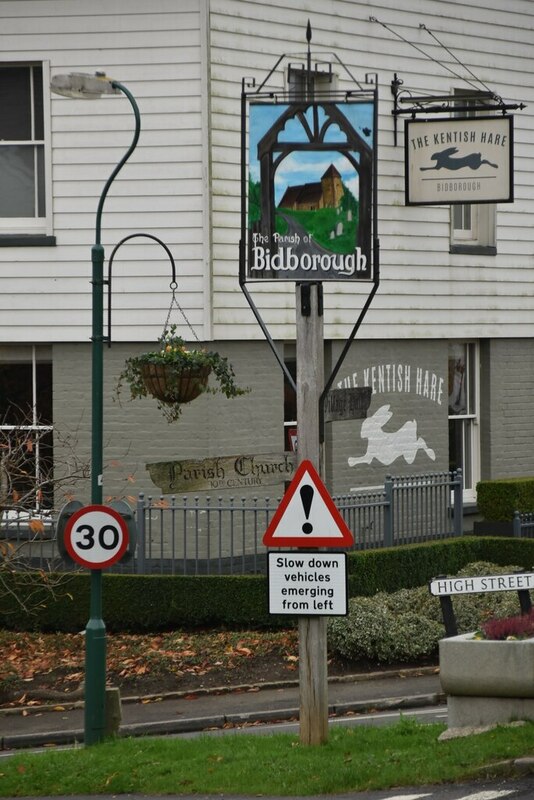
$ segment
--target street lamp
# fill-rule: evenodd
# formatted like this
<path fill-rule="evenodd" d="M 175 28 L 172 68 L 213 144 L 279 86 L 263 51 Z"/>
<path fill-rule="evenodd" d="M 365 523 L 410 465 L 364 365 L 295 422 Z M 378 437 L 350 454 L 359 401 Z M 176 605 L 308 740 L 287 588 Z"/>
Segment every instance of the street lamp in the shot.
<path fill-rule="evenodd" d="M 74 73 L 67 75 L 56 75 L 51 80 L 51 92 L 71 98 L 90 99 L 97 99 L 107 94 L 125 94 L 131 104 L 135 117 L 135 129 L 132 143 L 109 177 L 102 191 L 97 208 L 95 230 L 95 242 L 92 248 L 92 346 L 92 446 L 91 469 L 91 502 L 99 505 L 102 501 L 103 469 L 103 314 L 104 280 L 103 275 L 104 249 L 101 243 L 101 225 L 104 202 L 113 181 L 133 152 L 138 142 L 140 130 L 140 113 L 135 99 L 124 85 L 107 77 L 102 72 L 94 75 L 82 73 Z"/>
<path fill-rule="evenodd" d="M 103 483 L 103 347 L 104 249 L 101 243 L 101 225 L 104 202 L 113 181 L 133 152 L 138 142 L 140 130 L 140 115 L 138 106 L 133 96 L 123 84 L 109 78 L 104 73 L 86 74 L 81 72 L 65 75 L 55 75 L 51 81 L 51 91 L 56 94 L 77 99 L 97 99 L 105 95 L 124 94 L 130 102 L 135 118 L 135 128 L 132 143 L 109 177 L 103 189 L 97 206 L 95 230 L 95 241 L 91 251 L 92 270 L 92 422 L 91 455 L 91 502 L 95 505 L 102 505 Z M 91 569 L 90 617 L 86 629 L 85 719 L 85 744 L 91 744 L 102 740 L 105 735 L 105 698 L 106 654 L 105 625 L 102 618 L 102 573 L 100 569 Z"/>

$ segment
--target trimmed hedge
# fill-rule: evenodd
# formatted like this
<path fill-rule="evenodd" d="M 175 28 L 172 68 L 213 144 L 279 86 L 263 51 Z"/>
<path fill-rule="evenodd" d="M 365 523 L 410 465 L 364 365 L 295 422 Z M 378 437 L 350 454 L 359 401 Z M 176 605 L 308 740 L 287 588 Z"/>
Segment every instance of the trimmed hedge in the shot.
<path fill-rule="evenodd" d="M 213 626 L 225 626 L 236 628 L 286 627 L 294 623 L 295 618 L 269 614 L 267 577 L 262 576 L 158 576 L 103 574 L 103 615 L 107 628 L 112 631 L 137 632 Z M 492 537 L 463 537 L 457 539 L 351 553 L 348 557 L 349 596 L 372 595 L 379 591 L 393 592 L 398 589 L 423 585 L 437 575 L 454 573 L 470 562 L 483 560 L 503 565 L 512 563 L 530 570 L 534 563 L 534 540 Z M 67 573 L 54 598 L 42 588 L 42 579 L 39 573 L 27 574 L 10 576 L 12 592 L 24 598 L 31 596 L 40 603 L 33 614 L 23 613 L 13 597 L 4 594 L 0 611 L 0 626 L 10 629 L 75 632 L 85 629 L 89 615 L 90 577 L 88 573 Z"/>
<path fill-rule="evenodd" d="M 283 621 L 273 621 L 268 612 L 266 579 L 262 576 L 172 576 L 103 574 L 103 616 L 107 629 L 112 631 L 135 632 L 165 630 L 216 625 L 251 628 L 281 625 Z M 87 623 L 90 605 L 90 575 L 86 573 L 67 574 L 52 598 L 45 590 L 39 592 L 40 606 L 31 615 L 21 611 L 14 598 L 4 598 L 0 612 L 0 626 L 11 629 L 73 632 L 83 630 Z M 16 576 L 11 578 L 13 593 L 27 595 L 42 586 L 40 575 L 35 573 L 33 586 L 28 584 L 28 577 L 17 587 Z"/>
<path fill-rule="evenodd" d="M 380 592 L 371 597 L 355 597 L 350 600 L 348 617 L 331 617 L 328 622 L 328 637 L 329 651 L 352 661 L 364 659 L 386 663 L 399 662 L 413 662 L 423 658 L 434 657 L 437 653 L 439 640 L 446 636 L 439 598 L 430 594 L 425 584 L 419 587 L 398 590 L 392 593 Z M 459 633 L 467 633 L 481 628 L 487 620 L 518 616 L 520 609 L 518 594 L 513 591 L 492 592 L 460 595 L 454 598 L 454 611 Z M 485 561 L 469 562 L 455 574 L 465 577 L 502 574 L 513 571 L 516 565 L 498 565 Z"/>
<path fill-rule="evenodd" d="M 513 521 L 515 511 L 526 512 L 534 512 L 534 478 L 530 477 L 516 478 L 477 482 L 477 506 L 485 520 L 498 521 Z"/>
<path fill-rule="evenodd" d="M 393 592 L 399 589 L 420 586 L 438 575 L 445 574 L 454 574 L 468 563 L 482 560 L 502 565 L 513 563 L 531 570 L 534 564 L 534 540 L 507 538 L 466 536 L 447 540 L 351 553 L 348 558 L 349 566 L 349 596 L 372 595 L 379 591 Z"/>

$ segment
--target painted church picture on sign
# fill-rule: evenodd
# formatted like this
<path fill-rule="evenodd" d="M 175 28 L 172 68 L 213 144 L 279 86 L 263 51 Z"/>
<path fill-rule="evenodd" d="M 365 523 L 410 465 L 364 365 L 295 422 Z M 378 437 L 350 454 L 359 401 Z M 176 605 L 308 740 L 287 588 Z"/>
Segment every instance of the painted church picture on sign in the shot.
<path fill-rule="evenodd" d="M 372 278 L 371 257 L 374 131 L 374 110 L 372 101 L 356 102 L 251 103 L 249 116 L 247 266 L 247 279 L 252 280 L 348 280 Z"/>

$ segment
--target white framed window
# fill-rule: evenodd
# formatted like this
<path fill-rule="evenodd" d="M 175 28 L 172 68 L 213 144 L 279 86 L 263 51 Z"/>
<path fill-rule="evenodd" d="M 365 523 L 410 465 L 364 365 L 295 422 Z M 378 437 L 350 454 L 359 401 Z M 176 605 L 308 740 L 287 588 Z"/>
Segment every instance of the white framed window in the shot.
<path fill-rule="evenodd" d="M 284 450 L 295 452 L 297 445 L 297 399 L 295 390 L 284 374 Z M 287 369 L 296 383 L 296 355 L 294 345 L 285 345 L 284 352 L 284 362 Z"/>
<path fill-rule="evenodd" d="M 299 100 L 306 97 L 308 90 L 317 95 L 317 99 L 324 99 L 337 90 L 337 78 L 336 74 L 330 71 L 313 69 L 308 77 L 307 69 L 303 66 L 296 66 L 294 65 L 289 67 L 287 74 L 287 89 L 291 100 Z"/>
<path fill-rule="evenodd" d="M 477 252 L 490 255 L 495 254 L 496 248 L 495 230 L 496 226 L 496 208 L 494 204 L 462 204 L 458 205 L 451 205 L 451 252 L 475 252 L 474 248 L 478 248 Z"/>
<path fill-rule="evenodd" d="M 450 248 L 453 253 L 494 255 L 496 251 L 496 207 L 494 203 L 484 203 L 482 204 L 456 204 L 450 206 L 451 213 L 450 228 Z M 458 97 L 457 104 L 473 110 L 457 112 L 454 116 L 465 117 L 472 117 L 477 115 L 477 107 L 481 107 L 471 91 L 468 100 L 461 98 L 465 93 L 457 90 L 453 93 Z M 484 113 L 482 107 L 478 113 Z"/>
<path fill-rule="evenodd" d="M 22 63 L 0 62 L 0 106 L 2 110 L 0 117 L 0 236 L 23 234 L 51 234 L 51 166 L 50 145 L 49 72 L 47 62 Z"/>
<path fill-rule="evenodd" d="M 478 232 L 476 222 L 477 222 L 475 206 L 472 204 L 451 205 L 452 221 L 453 240 L 458 241 L 469 241 L 476 240 Z"/>
<path fill-rule="evenodd" d="M 53 482 L 52 364 L 45 349 L 33 346 L 21 349 L 20 353 L 0 354 L 0 496 L 6 507 L 20 505 L 31 512 L 53 507 Z"/>
<path fill-rule="evenodd" d="M 448 364 L 449 466 L 451 471 L 462 469 L 464 489 L 464 500 L 468 502 L 476 502 L 476 485 L 480 477 L 480 451 L 479 418 L 480 414 L 479 403 L 480 386 L 479 367 L 480 362 L 478 342 L 449 342 Z"/>

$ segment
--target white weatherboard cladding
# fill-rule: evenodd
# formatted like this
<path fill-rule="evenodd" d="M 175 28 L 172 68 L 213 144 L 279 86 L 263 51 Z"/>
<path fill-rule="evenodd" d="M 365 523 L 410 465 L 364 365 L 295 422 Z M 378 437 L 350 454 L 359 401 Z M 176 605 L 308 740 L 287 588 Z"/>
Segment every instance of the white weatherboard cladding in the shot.
<path fill-rule="evenodd" d="M 335 52 L 357 80 L 364 80 L 366 73 L 377 72 L 380 92 L 379 117 L 379 230 L 381 257 L 381 285 L 359 334 L 363 338 L 452 338 L 498 336 L 533 336 L 533 263 L 534 233 L 530 223 L 534 209 L 532 142 L 534 97 L 530 35 L 533 19 L 533 4 L 518 0 L 503 5 L 499 0 L 452 1 L 416 0 L 401 4 L 392 0 L 383 0 L 378 7 L 367 2 L 279 0 L 267 3 L 242 0 L 211 0 L 211 75 L 214 289 L 214 332 L 217 338 L 230 335 L 230 326 L 246 337 L 256 336 L 258 327 L 243 299 L 235 291 L 239 229 L 239 98 L 243 76 L 261 82 L 281 54 L 306 54 L 306 20 L 311 20 L 313 53 Z M 419 25 L 425 24 L 468 68 L 506 102 L 526 102 L 527 109 L 515 113 L 515 203 L 497 205 L 497 256 L 450 254 L 450 206 L 404 207 L 404 118 L 398 120 L 398 147 L 394 147 L 391 84 L 395 72 L 414 93 L 450 94 L 452 90 L 473 88 L 461 77 L 471 78 L 468 72 Z M 250 284 L 251 292 L 274 338 L 294 337 L 295 286 L 289 281 L 287 287 Z M 352 327 L 368 291 L 368 286 L 325 285 L 325 338 L 345 337 Z M 372 15 L 400 34 L 406 42 L 368 18 Z M 460 79 L 432 58 L 445 63 Z M 272 84 L 283 85 L 280 73 Z M 341 79 L 343 70 L 336 66 L 335 72 Z"/>
<path fill-rule="evenodd" d="M 534 8 L 527 0 L 409 0 L 381 0 L 380 4 L 342 0 L 154 0 L 149 4 L 141 0 L 0 0 L 0 61 L 47 61 L 52 73 L 102 70 L 126 84 L 137 98 L 143 119 L 139 146 L 114 183 L 104 206 L 102 238 L 108 257 L 114 245 L 129 233 L 144 231 L 161 237 L 174 253 L 178 268 L 179 300 L 200 339 L 264 339 L 238 285 L 238 247 L 240 231 L 240 81 L 245 77 L 262 81 L 281 54 L 306 54 L 306 21 L 312 22 L 312 50 L 325 56 L 334 51 L 356 79 L 364 81 L 366 73 L 377 73 L 380 93 L 378 186 L 381 285 L 358 337 L 372 339 L 526 337 L 534 335 L 534 190 L 533 136 L 534 102 L 531 36 Z M 90 102 L 51 98 L 53 205 L 52 233 L 57 237 L 57 247 L 0 247 L 0 342 L 88 341 L 91 322 L 90 248 L 94 240 L 95 212 L 104 183 L 132 140 L 133 116 L 127 99 L 121 96 Z M 447 69 L 469 79 L 469 73 L 419 25 L 425 24 L 474 74 L 507 102 L 525 102 L 528 108 L 515 112 L 515 203 L 497 205 L 497 256 L 450 254 L 450 206 L 405 207 L 403 119 L 398 120 L 398 147 L 394 147 L 391 84 L 395 72 L 412 92 L 444 94 L 471 87 Z M 169 304 L 170 263 L 161 247 L 139 239 L 124 246 L 113 264 L 113 338 L 120 341 L 154 341 L 161 331 Z M 291 281 L 286 285 L 249 286 L 274 339 L 294 339 L 295 287 Z M 325 285 L 325 338 L 346 338 L 367 295 L 369 285 Z M 338 64 L 335 69 L 340 89 L 353 87 Z M 397 32 L 405 41 L 370 19 L 371 14 Z M 178 313 L 176 319 L 187 339 L 190 333 Z"/>
<path fill-rule="evenodd" d="M 135 152 L 114 181 L 103 208 L 102 238 L 107 258 L 120 239 L 136 231 L 157 235 L 168 245 L 176 261 L 180 302 L 200 339 L 210 336 L 208 197 L 207 180 L 206 3 L 202 0 L 156 0 L 148 5 L 140 0 L 94 0 L 90 4 L 77 0 L 0 1 L 0 61 L 48 60 L 51 73 L 102 70 L 127 86 L 138 102 L 141 114 L 141 136 Z M 0 293 L 1 339 L 5 341 L 88 341 L 91 322 L 91 246 L 94 241 L 96 209 L 104 184 L 132 141 L 135 117 L 125 95 L 93 101 L 77 101 L 51 96 L 53 203 L 53 232 L 57 240 L 57 247 L 0 247 L 2 289 Z M 170 302 L 171 263 L 162 247 L 141 237 L 121 247 L 113 263 L 113 340 L 155 340 L 161 332 Z M 180 314 L 173 318 L 186 338 L 192 337 Z"/>

